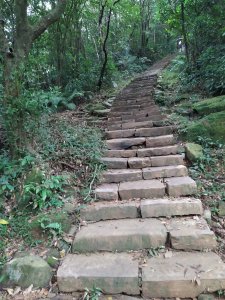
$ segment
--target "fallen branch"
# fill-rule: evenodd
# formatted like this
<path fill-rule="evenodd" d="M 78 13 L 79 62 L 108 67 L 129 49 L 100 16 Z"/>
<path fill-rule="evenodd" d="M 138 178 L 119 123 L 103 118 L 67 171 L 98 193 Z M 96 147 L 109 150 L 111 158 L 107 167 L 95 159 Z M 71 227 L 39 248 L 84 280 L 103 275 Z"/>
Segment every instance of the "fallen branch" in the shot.
<path fill-rule="evenodd" d="M 89 190 L 88 193 L 84 199 L 84 201 L 86 201 L 90 194 L 92 190 L 92 186 L 94 182 L 97 175 L 98 165 L 95 165 L 95 168 L 92 180 L 89 186 Z"/>

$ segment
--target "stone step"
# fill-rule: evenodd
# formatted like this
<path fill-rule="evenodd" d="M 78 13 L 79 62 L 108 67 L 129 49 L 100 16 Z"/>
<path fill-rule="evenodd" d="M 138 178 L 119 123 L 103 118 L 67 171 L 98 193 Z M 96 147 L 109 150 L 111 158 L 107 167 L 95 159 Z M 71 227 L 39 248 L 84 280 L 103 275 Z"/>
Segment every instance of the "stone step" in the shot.
<path fill-rule="evenodd" d="M 106 165 L 109 169 L 124 169 L 128 167 L 128 159 L 126 158 L 116 158 L 112 157 L 114 158 L 108 157 L 103 157 L 100 159 L 102 163 Z"/>
<path fill-rule="evenodd" d="M 160 220 L 154 219 L 141 219 L 141 221 L 138 219 L 123 219 L 121 220 L 117 220 L 101 221 L 96 223 L 88 224 L 87 226 L 83 226 L 80 231 L 76 235 L 73 244 L 72 249 L 72 253 L 77 252 L 84 253 L 88 252 L 105 251 L 116 251 L 120 252 L 132 250 L 146 249 L 159 247 L 165 245 L 167 238 L 167 232 L 166 227 L 162 224 Z"/>
<path fill-rule="evenodd" d="M 155 298 L 194 298 L 207 291 L 211 293 L 225 288 L 225 265 L 222 261 L 219 256 L 214 253 L 191 253 L 180 252 L 176 253 L 173 253 L 171 258 L 159 257 L 155 257 L 147 259 L 146 266 L 142 268 L 142 295 L 144 299 Z"/>
<path fill-rule="evenodd" d="M 88 205 L 81 209 L 80 210 L 80 218 L 85 221 L 90 222 L 96 222 L 104 220 L 123 219 L 129 218 L 134 219 L 140 217 L 139 214 L 140 201 L 118 201 L 114 202 L 95 202 Z"/>
<path fill-rule="evenodd" d="M 146 138 L 146 146 L 147 148 L 160 147 L 171 145 L 173 145 L 177 142 L 176 141 L 173 135 L 164 135 L 162 136 L 150 137 Z"/>
<path fill-rule="evenodd" d="M 109 150 L 121 150 L 131 148 L 133 146 L 137 146 L 145 144 L 146 139 L 143 137 L 139 137 L 141 138 L 129 138 L 115 139 L 107 140 L 106 143 Z"/>
<path fill-rule="evenodd" d="M 141 200 L 140 208 L 141 210 L 141 214 L 142 218 L 163 217 L 181 216 L 196 215 L 202 215 L 203 211 L 201 200 L 193 198 L 164 198 L 160 199 L 151 199 Z"/>
<path fill-rule="evenodd" d="M 107 131 L 106 130 L 105 134 L 108 140 L 109 139 L 126 138 L 130 137 L 134 137 L 135 135 L 135 129 L 123 129 L 123 130 Z"/>
<path fill-rule="evenodd" d="M 131 129 L 144 128 L 148 128 L 153 127 L 153 122 L 151 121 L 136 122 L 132 121 L 134 122 L 122 123 L 121 127 L 122 125 L 122 129 Z"/>
<path fill-rule="evenodd" d="M 117 200 L 119 199 L 118 192 L 118 184 L 102 184 L 97 187 L 94 192 L 96 200 L 103 200 L 110 201 Z"/>
<path fill-rule="evenodd" d="M 135 120 L 136 122 L 149 121 L 160 121 L 167 118 L 166 116 L 161 114 L 162 113 L 158 113 L 153 115 L 147 116 L 135 116 Z"/>
<path fill-rule="evenodd" d="M 133 259 L 132 254 L 120 253 L 115 254 L 111 253 L 99 253 L 97 254 L 85 255 L 68 254 L 64 259 L 62 264 L 57 271 L 57 278 L 59 290 L 62 292 L 81 292 L 86 290 L 87 288 L 91 290 L 93 287 L 97 287 L 107 294 L 116 294 L 123 293 L 131 295 L 136 295 L 140 294 L 139 281 L 139 274 L 138 261 Z"/>
<path fill-rule="evenodd" d="M 170 240 L 172 248 L 180 250 L 211 250 L 216 248 L 217 246 L 216 238 L 213 231 L 210 230 L 206 222 L 203 218 L 195 217 L 192 218 L 188 217 L 186 218 L 178 218 L 172 219 L 166 222 L 166 226 L 170 236 Z"/>
<path fill-rule="evenodd" d="M 105 156 L 108 157 L 121 157 L 123 158 L 136 157 L 137 150 L 135 149 L 131 149 L 133 150 L 109 150 L 105 151 Z"/>
<path fill-rule="evenodd" d="M 133 158 L 128 158 L 128 167 L 132 169 L 141 169 L 146 167 L 150 167 L 151 165 L 151 158 L 147 157 L 131 157 Z"/>
<path fill-rule="evenodd" d="M 182 155 L 177 154 L 177 155 L 159 156 L 155 156 L 151 157 L 151 166 L 154 167 L 169 166 L 178 165 L 182 165 L 184 164 L 183 155 Z"/>
<path fill-rule="evenodd" d="M 138 137 L 152 137 L 168 135 L 173 133 L 174 129 L 174 127 L 172 126 L 163 126 L 165 127 L 149 128 L 139 128 L 135 130 L 135 136 Z"/>
<path fill-rule="evenodd" d="M 169 178 L 165 179 L 166 187 L 166 188 L 168 195 L 172 197 L 187 196 L 195 194 L 197 191 L 197 186 L 194 180 L 187 176 L 183 176 L 185 177 L 177 177 Z"/>
<path fill-rule="evenodd" d="M 135 181 L 142 180 L 143 178 L 142 170 L 138 169 L 117 169 L 115 170 L 108 170 L 102 173 L 101 175 L 100 182 L 105 183 L 118 183 L 126 181 Z"/>
<path fill-rule="evenodd" d="M 173 165 L 169 166 L 157 167 L 143 168 L 142 173 L 143 171 L 143 179 L 148 180 L 159 178 L 177 177 L 186 176 L 188 175 L 188 171 L 186 167 L 183 165 Z"/>
<path fill-rule="evenodd" d="M 173 146 L 156 147 L 150 148 L 146 148 L 138 149 L 137 152 L 137 156 L 139 157 L 143 157 L 160 156 L 164 156 L 172 154 L 177 154 L 179 147 L 178 145 L 171 145 Z"/>
<path fill-rule="evenodd" d="M 165 196 L 165 185 L 159 180 L 141 180 L 137 181 L 125 182 L 120 183 L 119 188 L 119 196 L 121 200 L 137 199 L 146 198 L 146 199 L 151 198 L 157 198 Z"/>
<path fill-rule="evenodd" d="M 131 219 L 140 218 L 148 218 L 167 217 L 178 216 L 199 215 L 203 214 L 202 202 L 198 199 L 192 198 L 162 198 L 160 199 L 151 199 L 131 201 L 115 201 L 111 202 L 107 201 L 103 202 L 95 202 L 85 206 L 80 209 L 80 218 L 85 221 L 90 222 L 96 222 L 104 220 L 111 220 L 131 218 Z"/>

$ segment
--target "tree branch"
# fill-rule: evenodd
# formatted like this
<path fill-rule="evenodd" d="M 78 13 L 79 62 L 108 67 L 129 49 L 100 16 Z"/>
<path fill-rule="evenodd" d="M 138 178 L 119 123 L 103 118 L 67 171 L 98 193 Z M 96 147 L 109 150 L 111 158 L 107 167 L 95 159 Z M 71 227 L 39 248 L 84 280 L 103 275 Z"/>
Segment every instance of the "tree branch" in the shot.
<path fill-rule="evenodd" d="M 56 5 L 54 9 L 41 19 L 37 24 L 32 27 L 32 41 L 33 41 L 39 37 L 48 27 L 54 23 L 59 20 L 65 9 L 67 2 L 67 0 L 58 0 L 58 4 Z"/>

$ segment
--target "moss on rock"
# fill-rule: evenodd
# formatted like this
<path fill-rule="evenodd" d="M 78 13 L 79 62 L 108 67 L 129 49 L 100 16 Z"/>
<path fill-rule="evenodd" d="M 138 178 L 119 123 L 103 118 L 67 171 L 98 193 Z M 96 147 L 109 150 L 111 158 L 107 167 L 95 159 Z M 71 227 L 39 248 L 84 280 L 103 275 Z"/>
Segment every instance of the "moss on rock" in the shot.
<path fill-rule="evenodd" d="M 199 136 L 204 137 L 210 138 L 214 141 L 219 141 L 225 143 L 225 110 L 224 112 L 214 113 L 207 116 L 195 122 L 188 126 L 187 127 L 185 131 L 186 132 L 181 135 L 188 141 L 197 141 Z"/>
<path fill-rule="evenodd" d="M 209 114 L 218 112 L 225 111 L 225 96 L 217 96 L 219 97 L 210 98 L 199 102 L 194 104 L 193 106 L 193 110 L 197 112 L 200 115 L 209 115 Z"/>
<path fill-rule="evenodd" d="M 32 284 L 36 287 L 45 287 L 48 285 L 52 275 L 52 271 L 49 265 L 41 258 L 37 256 L 31 256 L 22 257 L 13 259 L 13 260 L 6 264 L 5 274 L 7 275 L 8 280 L 6 285 L 13 286 L 20 286 L 23 288 L 27 288 Z"/>
<path fill-rule="evenodd" d="M 198 160 L 199 159 L 203 156 L 203 149 L 201 145 L 194 143 L 187 143 L 185 146 L 186 154 L 187 158 L 191 161 L 193 161 L 193 162 Z"/>

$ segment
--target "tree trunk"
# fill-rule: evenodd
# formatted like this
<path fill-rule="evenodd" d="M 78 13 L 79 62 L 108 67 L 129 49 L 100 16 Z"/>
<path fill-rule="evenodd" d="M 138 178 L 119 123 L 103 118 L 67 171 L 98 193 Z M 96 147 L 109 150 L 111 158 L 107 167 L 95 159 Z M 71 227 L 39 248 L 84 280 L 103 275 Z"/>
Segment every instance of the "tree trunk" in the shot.
<path fill-rule="evenodd" d="M 0 19 L 0 49 L 3 62 L 4 71 L 3 72 L 4 97 L 2 105 L 3 107 L 3 115 L 6 133 L 11 151 L 12 155 L 17 152 L 17 148 L 21 148 L 21 145 L 25 143 L 25 137 L 26 133 L 23 127 L 25 113 L 18 108 L 17 101 L 21 93 L 21 87 L 23 83 L 24 65 L 29 54 L 32 44 L 48 27 L 59 19 L 65 8 L 67 0 L 59 0 L 57 6 L 45 16 L 40 19 L 35 25 L 31 26 L 28 21 L 27 10 L 28 4 L 28 0 L 15 0 L 14 11 L 16 20 L 14 38 L 14 49 L 10 49 L 8 45 L 9 45 L 4 32 L 4 21 Z"/>
<path fill-rule="evenodd" d="M 185 8 L 183 0 L 181 3 L 181 16 L 182 28 L 182 32 L 184 40 L 185 49 L 185 53 L 188 64 L 189 64 L 189 46 L 188 42 L 186 26 L 185 17 Z"/>

